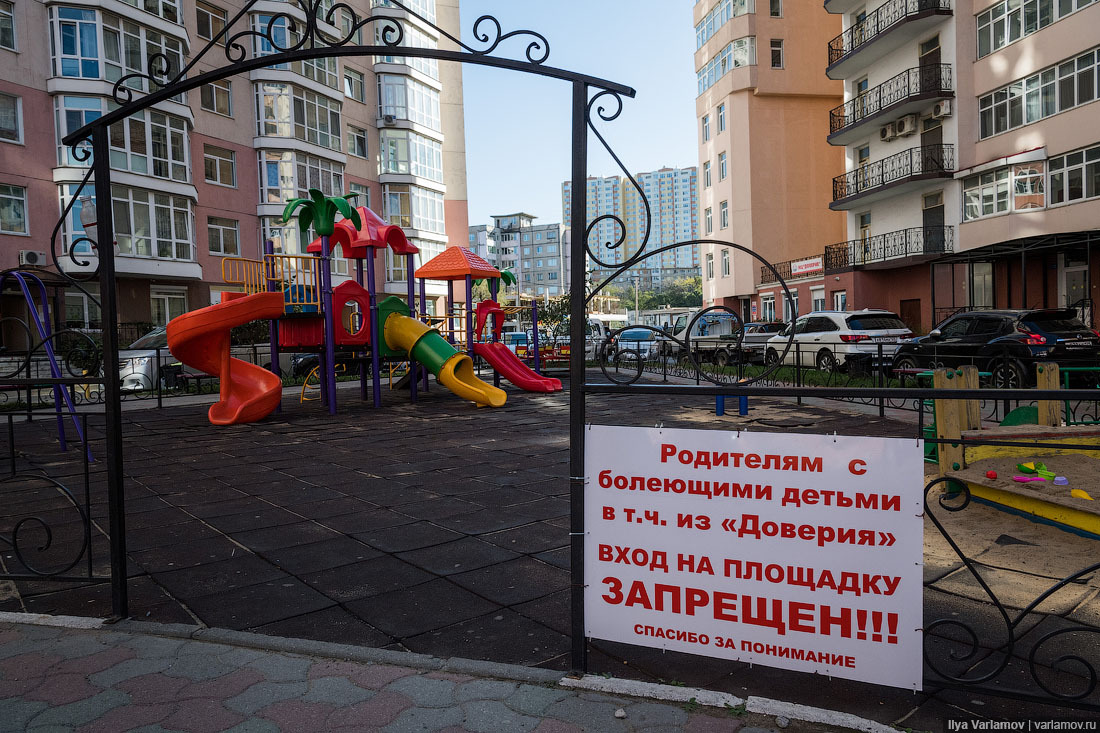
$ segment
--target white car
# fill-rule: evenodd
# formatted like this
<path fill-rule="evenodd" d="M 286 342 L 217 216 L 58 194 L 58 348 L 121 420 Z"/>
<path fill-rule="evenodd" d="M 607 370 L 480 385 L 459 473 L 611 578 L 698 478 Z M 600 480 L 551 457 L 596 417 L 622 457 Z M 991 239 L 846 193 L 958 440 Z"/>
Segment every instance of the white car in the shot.
<path fill-rule="evenodd" d="M 783 363 L 793 365 L 800 360 L 801 365 L 826 371 L 854 368 L 865 371 L 874 366 L 889 365 L 901 342 L 910 338 L 914 335 L 894 312 L 868 309 L 859 311 L 817 311 L 801 316 L 780 333 L 768 340 L 765 361 L 769 366 L 778 362 L 789 339 L 792 345 L 783 359 Z"/>

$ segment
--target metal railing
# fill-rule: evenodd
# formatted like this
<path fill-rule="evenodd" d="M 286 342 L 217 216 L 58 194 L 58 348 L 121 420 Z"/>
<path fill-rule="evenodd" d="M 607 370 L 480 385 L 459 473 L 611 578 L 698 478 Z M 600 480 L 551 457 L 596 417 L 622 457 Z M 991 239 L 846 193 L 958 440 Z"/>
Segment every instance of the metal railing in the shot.
<path fill-rule="evenodd" d="M 953 71 L 950 63 L 911 68 L 902 72 L 830 111 L 830 135 L 858 124 L 908 99 L 922 96 L 941 95 L 953 92 Z"/>
<path fill-rule="evenodd" d="M 787 280 L 792 277 L 791 268 L 793 261 L 786 261 L 774 264 L 775 270 L 783 280 Z M 776 276 L 771 269 L 765 266 L 760 266 L 761 284 L 768 283 L 777 282 Z"/>
<path fill-rule="evenodd" d="M 919 176 L 949 176 L 955 165 L 953 145 L 944 144 L 913 147 L 899 153 L 865 165 L 834 178 L 833 183 L 833 203 L 894 183 Z"/>
<path fill-rule="evenodd" d="M 945 253 L 953 250 L 954 230 L 949 226 L 936 226 L 934 227 L 915 227 L 830 245 L 825 247 L 825 268 L 826 272 L 844 269 L 848 267 L 912 256 Z"/>
<path fill-rule="evenodd" d="M 852 25 L 829 43 L 829 65 L 832 66 L 857 50 L 880 37 L 913 16 L 929 12 L 951 12 L 951 0 L 890 0 L 870 13 L 861 21 Z"/>

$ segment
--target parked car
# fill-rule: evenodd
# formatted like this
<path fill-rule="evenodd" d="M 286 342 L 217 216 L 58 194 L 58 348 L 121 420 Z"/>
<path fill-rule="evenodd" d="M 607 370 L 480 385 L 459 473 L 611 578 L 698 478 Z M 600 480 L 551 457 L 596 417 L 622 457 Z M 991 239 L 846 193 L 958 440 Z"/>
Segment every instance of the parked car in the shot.
<path fill-rule="evenodd" d="M 764 362 L 769 365 L 777 363 L 793 331 L 793 343 L 783 360 L 784 364 L 794 364 L 800 359 L 802 366 L 810 366 L 826 371 L 837 369 L 866 371 L 875 366 L 886 366 L 891 362 L 899 344 L 914 335 L 897 315 L 889 311 L 868 309 L 859 311 L 817 311 L 801 316 L 777 335 L 769 338 Z M 885 365 L 876 363 L 881 352 Z"/>
<path fill-rule="evenodd" d="M 660 352 L 661 342 L 658 332 L 645 328 L 630 328 L 613 337 L 609 353 L 609 357 L 613 358 L 625 352 L 639 355 L 643 359 L 657 358 Z"/>
<path fill-rule="evenodd" d="M 736 315 L 720 310 L 712 310 L 696 318 L 697 311 L 680 315 L 674 323 L 665 331 L 677 341 L 665 338 L 662 345 L 662 351 L 665 355 L 685 359 L 688 355 L 679 353 L 683 347 L 679 344 L 690 341 L 690 348 L 698 361 L 712 361 L 720 367 L 740 361 L 763 361 L 766 341 L 785 326 L 781 323 L 753 323 L 743 324 Z"/>
<path fill-rule="evenodd" d="M 925 336 L 914 339 L 899 348 L 893 360 L 894 370 L 926 369 L 940 366 L 955 367 L 971 364 L 992 375 L 988 381 L 997 386 L 1018 387 L 1035 382 L 1035 364 L 1042 361 L 1052 361 L 1064 366 L 1100 366 L 1100 333 L 1090 328 L 1079 319 L 1074 308 L 1056 309 L 1004 310 L 969 311 L 950 317 Z"/>
<path fill-rule="evenodd" d="M 741 348 L 745 360 L 752 363 L 764 361 L 768 342 L 771 338 L 782 331 L 787 325 L 782 322 L 753 322 L 744 324 L 743 330 L 744 334 L 741 340 Z"/>

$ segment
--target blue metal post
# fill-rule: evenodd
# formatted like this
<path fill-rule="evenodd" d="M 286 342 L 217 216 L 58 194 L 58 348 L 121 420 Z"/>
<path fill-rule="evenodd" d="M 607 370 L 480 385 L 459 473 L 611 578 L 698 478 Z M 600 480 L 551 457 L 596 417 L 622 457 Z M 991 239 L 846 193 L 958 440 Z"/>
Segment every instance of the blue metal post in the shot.
<path fill-rule="evenodd" d="M 379 331 L 378 312 L 376 293 L 375 259 L 376 249 L 371 246 L 369 267 L 367 269 L 367 288 L 369 292 L 371 333 L 371 354 L 372 372 L 373 406 L 377 408 L 381 407 L 380 380 L 380 348 L 381 340 Z"/>
<path fill-rule="evenodd" d="M 324 333 L 326 362 L 325 367 L 325 382 L 327 386 L 329 415 L 336 415 L 335 333 L 335 305 L 333 301 L 333 293 L 331 275 L 331 253 L 329 236 L 322 236 L 321 285 L 322 295 L 322 305 L 324 309 Z"/>

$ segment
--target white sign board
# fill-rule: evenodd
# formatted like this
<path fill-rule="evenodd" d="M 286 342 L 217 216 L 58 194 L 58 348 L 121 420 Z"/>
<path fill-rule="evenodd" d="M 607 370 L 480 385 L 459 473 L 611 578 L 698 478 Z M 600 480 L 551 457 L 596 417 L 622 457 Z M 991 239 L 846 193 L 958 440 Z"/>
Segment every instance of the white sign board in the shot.
<path fill-rule="evenodd" d="M 821 256 L 791 263 L 791 275 L 795 276 L 823 270 L 823 260 Z"/>
<path fill-rule="evenodd" d="M 585 575 L 585 632 L 591 637 L 920 690 L 922 668 L 923 447 L 917 440 L 799 434 L 594 426 L 586 426 Z"/>

